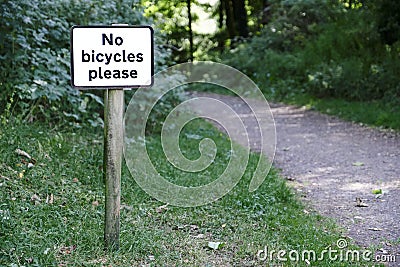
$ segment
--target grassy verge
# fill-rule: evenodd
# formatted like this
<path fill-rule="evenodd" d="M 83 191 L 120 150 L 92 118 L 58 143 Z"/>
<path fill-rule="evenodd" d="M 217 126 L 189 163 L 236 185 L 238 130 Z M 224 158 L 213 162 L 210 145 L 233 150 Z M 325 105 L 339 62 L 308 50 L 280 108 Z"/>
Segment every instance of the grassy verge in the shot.
<path fill-rule="evenodd" d="M 294 94 L 289 97 L 280 97 L 277 99 L 269 94 L 265 94 L 266 99 L 270 102 L 276 101 L 294 105 L 305 106 L 323 113 L 339 117 L 345 120 L 365 124 L 371 126 L 400 130 L 400 106 L 389 103 L 383 100 L 359 101 L 353 101 L 337 98 L 319 98 L 306 94 Z M 228 90 L 214 86 L 198 86 L 195 90 L 227 95 L 234 95 Z"/>
<path fill-rule="evenodd" d="M 378 127 L 395 129 L 396 130 L 400 130 L 400 106 L 391 105 L 382 100 L 374 100 L 366 102 L 356 101 L 351 101 L 335 98 L 318 98 L 303 94 L 301 95 L 297 95 L 285 101 L 291 104 L 300 105 L 315 109 L 323 113 L 340 117 L 346 120 L 365 124 Z"/>
<path fill-rule="evenodd" d="M 275 170 L 271 171 L 263 185 L 253 193 L 248 192 L 248 185 L 258 157 L 252 153 L 245 175 L 234 189 L 220 200 L 208 205 L 192 208 L 166 207 L 143 192 L 124 167 L 123 172 L 121 223 L 121 249 L 112 255 L 103 252 L 103 233 L 104 199 L 102 177 L 102 132 L 94 133 L 83 130 L 75 132 L 50 129 L 41 125 L 17 125 L 4 127 L 0 131 L 0 266 L 269 266 L 271 262 L 258 259 L 256 253 L 266 247 L 270 250 L 314 250 L 319 253 L 330 245 L 334 249 L 341 233 L 334 224 L 308 210 L 300 203 Z M 217 153 L 212 172 L 200 174 L 205 179 L 222 170 L 226 163 L 226 152 L 228 140 L 210 125 L 197 120 L 184 127 L 182 149 L 189 158 L 198 155 L 198 138 L 191 138 L 193 134 L 214 139 L 222 149 Z M 168 164 L 162 156 L 159 138 L 152 137 L 148 146 L 153 159 L 159 166 L 161 172 L 181 184 L 185 184 L 185 174 L 179 173 Z M 329 261 L 327 256 L 324 261 L 315 263 L 319 266 L 346 266 L 350 264 Z M 32 161 L 14 152 L 18 148 L 28 153 L 36 160 Z M 218 249 L 209 248 L 208 242 L 222 242 Z M 302 261 L 298 266 L 307 266 Z M 284 266 L 290 266 L 288 261 Z"/>

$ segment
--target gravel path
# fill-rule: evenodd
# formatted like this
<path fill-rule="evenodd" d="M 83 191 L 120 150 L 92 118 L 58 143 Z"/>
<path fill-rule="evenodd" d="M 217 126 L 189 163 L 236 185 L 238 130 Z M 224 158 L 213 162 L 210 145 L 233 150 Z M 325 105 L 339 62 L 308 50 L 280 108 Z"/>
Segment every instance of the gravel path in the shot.
<path fill-rule="evenodd" d="M 321 114 L 317 112 L 291 106 L 278 104 L 271 106 L 276 125 L 277 135 L 277 144 L 274 165 L 282 170 L 282 174 L 287 178 L 288 182 L 311 207 L 324 216 L 335 219 L 338 224 L 344 228 L 343 235 L 351 238 L 359 245 L 365 247 L 376 245 L 377 253 L 396 255 L 397 261 L 389 266 L 400 266 L 400 135 L 393 132 L 374 129 L 349 122 L 345 122 L 334 117 Z M 218 99 L 229 105 L 244 118 L 248 118 L 251 113 L 248 107 L 239 98 L 206 93 L 197 93 L 198 96 L 207 96 Z M 247 119 L 245 123 L 251 139 L 258 135 L 250 133 L 254 127 L 255 120 Z M 251 148 L 257 151 L 257 140 L 250 140 Z M 384 194 L 375 194 L 371 191 L 381 189 Z"/>

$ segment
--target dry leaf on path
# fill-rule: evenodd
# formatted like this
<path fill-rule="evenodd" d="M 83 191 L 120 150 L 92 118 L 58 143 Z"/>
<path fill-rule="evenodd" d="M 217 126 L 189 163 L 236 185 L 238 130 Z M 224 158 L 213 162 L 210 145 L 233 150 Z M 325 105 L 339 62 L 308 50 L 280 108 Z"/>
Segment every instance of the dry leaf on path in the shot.
<path fill-rule="evenodd" d="M 368 204 L 363 203 L 361 198 L 357 197 L 356 200 L 356 207 L 368 207 Z"/>
<path fill-rule="evenodd" d="M 368 230 L 375 231 L 382 231 L 384 230 L 380 228 L 370 227 L 372 228 L 368 228 Z"/>
<path fill-rule="evenodd" d="M 383 194 L 382 189 L 373 189 L 372 192 L 374 194 L 382 194 L 382 192 Z"/>

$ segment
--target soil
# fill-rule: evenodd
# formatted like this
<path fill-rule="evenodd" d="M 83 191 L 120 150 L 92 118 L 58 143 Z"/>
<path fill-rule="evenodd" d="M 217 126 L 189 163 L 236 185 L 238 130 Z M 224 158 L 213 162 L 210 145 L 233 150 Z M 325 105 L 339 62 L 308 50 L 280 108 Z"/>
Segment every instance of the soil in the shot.
<path fill-rule="evenodd" d="M 314 210 L 324 216 L 334 219 L 343 229 L 343 235 L 350 238 L 361 247 L 372 248 L 379 254 L 396 255 L 397 262 L 386 264 L 390 266 L 400 266 L 400 134 L 393 131 L 373 128 L 350 122 L 343 121 L 335 117 L 326 115 L 300 107 L 290 106 L 282 104 L 269 104 L 275 120 L 277 142 L 274 166 L 280 169 L 282 174 L 310 209 Z M 251 118 L 251 111 L 240 98 L 207 93 L 196 93 L 195 96 L 205 96 L 220 100 L 231 106 L 242 118 Z M 245 119 L 244 123 L 249 135 L 251 149 L 257 151 L 259 133 L 254 132 L 256 121 L 252 119 Z M 243 143 L 240 139 L 235 141 Z"/>

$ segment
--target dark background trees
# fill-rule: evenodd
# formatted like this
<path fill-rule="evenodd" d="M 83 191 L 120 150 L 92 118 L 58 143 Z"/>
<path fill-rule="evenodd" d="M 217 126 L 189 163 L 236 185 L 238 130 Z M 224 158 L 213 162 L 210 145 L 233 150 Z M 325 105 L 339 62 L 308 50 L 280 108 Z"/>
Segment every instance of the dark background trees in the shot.
<path fill-rule="evenodd" d="M 259 83 L 266 94 L 282 99 L 305 93 L 318 97 L 334 97 L 346 99 L 353 101 L 370 101 L 381 100 L 392 104 L 393 109 L 398 109 L 400 101 L 400 77 L 399 6 L 398 2 L 389 0 L 379 1 L 348 1 L 324 0 L 282 1 L 275 0 L 269 1 L 270 7 L 269 20 L 253 38 L 236 49 L 224 55 L 223 60 L 244 71 Z"/>

